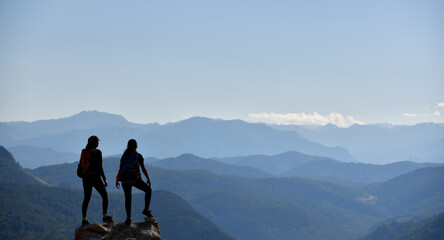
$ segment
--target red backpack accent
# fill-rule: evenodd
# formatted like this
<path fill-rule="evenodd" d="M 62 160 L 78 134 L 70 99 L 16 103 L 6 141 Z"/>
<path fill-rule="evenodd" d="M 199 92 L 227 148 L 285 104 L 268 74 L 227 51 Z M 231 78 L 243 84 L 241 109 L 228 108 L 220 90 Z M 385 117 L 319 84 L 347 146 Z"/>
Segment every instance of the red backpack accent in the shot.
<path fill-rule="evenodd" d="M 81 178 L 85 177 L 87 173 L 89 167 L 91 163 L 91 154 L 92 150 L 90 149 L 83 149 L 81 155 L 77 170 L 77 176 Z"/>

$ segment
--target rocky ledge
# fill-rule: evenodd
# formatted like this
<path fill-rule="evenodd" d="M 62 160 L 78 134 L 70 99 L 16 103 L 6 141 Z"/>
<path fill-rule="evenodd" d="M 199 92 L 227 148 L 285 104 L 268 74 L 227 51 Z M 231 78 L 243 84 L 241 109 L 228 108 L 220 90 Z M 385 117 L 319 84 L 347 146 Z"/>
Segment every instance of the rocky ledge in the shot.
<path fill-rule="evenodd" d="M 160 230 L 157 221 L 153 218 L 145 218 L 145 222 L 135 222 L 128 225 L 122 222 L 116 224 L 115 225 L 113 221 L 103 225 L 99 223 L 90 224 L 86 226 L 77 228 L 75 234 L 75 240 L 123 240 L 121 239 L 130 240 L 161 240 Z"/>

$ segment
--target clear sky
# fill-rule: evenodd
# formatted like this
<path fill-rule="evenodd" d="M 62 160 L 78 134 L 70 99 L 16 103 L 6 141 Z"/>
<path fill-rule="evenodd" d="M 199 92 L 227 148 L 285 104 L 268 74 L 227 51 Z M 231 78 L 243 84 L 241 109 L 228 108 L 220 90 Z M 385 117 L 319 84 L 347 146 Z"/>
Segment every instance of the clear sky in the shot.
<path fill-rule="evenodd" d="M 259 0 L 209 1 L 180 0 L 176 1 L 65 1 L 1 0 L 0 6 L 0 121 L 34 120 L 66 117 L 84 110 L 95 110 L 123 115 L 129 121 L 142 123 L 175 121 L 194 116 L 285 123 L 307 123 L 324 124 L 330 122 L 345 126 L 354 123 L 376 123 L 413 124 L 419 122 L 444 122 L 444 1 L 439 0 L 311 1 L 263 1 Z"/>

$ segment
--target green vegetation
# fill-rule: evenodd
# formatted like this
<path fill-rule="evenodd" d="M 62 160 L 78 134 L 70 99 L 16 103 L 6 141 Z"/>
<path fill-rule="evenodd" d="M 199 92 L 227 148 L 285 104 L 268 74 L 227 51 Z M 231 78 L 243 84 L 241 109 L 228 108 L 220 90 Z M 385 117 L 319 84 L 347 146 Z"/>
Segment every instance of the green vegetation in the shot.
<path fill-rule="evenodd" d="M 79 190 L 66 189 L 20 183 L 0 182 L 0 203 L 2 210 L 0 214 L 0 239 L 35 239 L 50 240 L 73 239 L 75 227 L 81 226 L 81 204 L 83 200 L 83 193 Z M 166 191 L 154 191 L 152 201 L 152 211 L 159 223 L 162 236 L 162 239 L 199 239 L 204 240 L 211 239 L 230 240 L 231 238 L 210 221 L 195 211 L 191 206 L 178 196 Z M 126 216 L 124 210 L 124 194 L 113 193 L 109 195 L 110 206 L 108 212 L 113 215 L 116 221 L 123 221 Z M 101 200 L 97 193 L 94 193 L 88 210 L 88 217 L 90 222 L 101 221 Z M 143 194 L 138 193 L 133 195 L 133 215 L 135 221 L 143 221 L 143 216 L 140 212 L 143 205 Z"/>
<path fill-rule="evenodd" d="M 223 229 L 230 230 L 230 234 L 237 239 L 272 239 L 276 240 L 283 239 L 339 239 L 344 240 L 357 238 L 342 228 L 342 227 L 325 217 L 315 213 L 286 202 L 251 196 L 247 193 L 235 193 L 227 191 L 225 192 L 219 192 L 191 201 L 198 211 L 207 216 L 212 216 L 211 220 Z"/>
<path fill-rule="evenodd" d="M 418 222 L 406 222 L 400 223 L 395 221 L 389 224 L 385 224 L 380 226 L 374 231 L 361 240 L 444 240 L 444 213 L 439 214 L 434 216 Z"/>
<path fill-rule="evenodd" d="M 16 146 L 8 148 L 8 151 L 10 151 L 23 168 L 28 168 L 33 169 L 42 166 L 78 161 L 79 159 L 79 154 L 58 152 L 50 148 L 46 148 L 31 146 L 25 146 Z"/>
<path fill-rule="evenodd" d="M 15 160 L 14 158 L 9 151 L 7 151 L 4 147 L 0 146 L 0 181 L 20 182 L 31 183 L 37 183 L 40 181 L 27 171 L 22 168 Z"/>
<path fill-rule="evenodd" d="M 154 192 L 152 201 L 153 213 L 160 225 L 162 238 L 167 240 L 172 239 L 200 239 L 205 240 L 210 239 L 231 240 L 233 239 L 224 233 L 213 223 L 194 210 L 194 208 L 178 196 L 170 192 L 158 190 Z M 143 194 L 139 194 L 134 198 L 134 202 L 133 206 L 143 206 Z"/>
<path fill-rule="evenodd" d="M 343 239 L 362 236 L 370 227 L 384 220 L 407 212 L 411 214 L 431 214 L 444 210 L 444 201 L 437 201 L 444 197 L 443 187 L 439 184 L 444 173 L 439 167 L 422 169 L 399 177 L 402 182 L 416 183 L 420 189 L 428 189 L 432 186 L 433 191 L 404 204 L 402 210 L 396 210 L 391 204 L 396 204 L 396 199 L 405 196 L 395 194 L 399 191 L 414 194 L 417 189 L 405 184 L 405 190 L 401 190 L 401 186 L 387 187 L 398 178 L 363 189 L 301 178 L 289 178 L 249 179 L 217 175 L 202 170 L 191 170 L 185 171 L 169 170 L 148 166 L 148 170 L 153 184 L 153 189 L 164 189 L 175 193 L 182 197 L 191 204 L 202 214 L 232 236 L 238 239 L 250 239 L 251 235 L 256 239 L 279 239 L 292 234 L 296 236 L 304 228 L 288 227 L 287 222 L 305 222 L 307 226 L 304 238 L 325 239 L 339 239 Z M 81 188 L 80 181 L 72 174 L 75 170 L 76 163 L 44 167 L 36 169 L 32 172 L 54 186 L 68 186 Z M 119 158 L 109 158 L 104 160 L 104 167 L 107 178 L 113 179 L 119 163 Z M 428 174 L 429 170 L 439 172 L 435 174 Z M 424 212 L 422 208 L 426 206 L 430 211 Z M 110 187 L 110 191 L 116 191 L 115 187 Z M 429 176 L 424 178 L 424 174 Z M 423 181 L 419 179 L 428 179 Z M 404 199 L 399 201 L 408 201 Z"/>
<path fill-rule="evenodd" d="M 207 234 L 205 229 L 217 229 L 213 222 L 225 232 L 237 239 L 289 239 L 293 238 L 314 239 L 356 239 L 364 234 L 371 226 L 404 213 L 424 215 L 429 212 L 435 213 L 444 210 L 444 188 L 440 184 L 444 175 L 444 168 L 440 167 L 421 169 L 398 177 L 386 182 L 361 189 L 301 178 L 285 178 L 251 179 L 218 175 L 200 170 L 191 170 L 185 171 L 169 170 L 148 166 L 148 170 L 155 190 L 164 189 L 177 194 L 191 204 L 177 204 L 175 200 L 162 199 L 160 203 L 155 203 L 156 194 L 162 195 L 163 191 L 153 194 L 153 211 L 160 224 L 162 235 L 174 239 L 187 233 L 175 235 L 181 229 L 194 228 L 193 234 L 200 236 L 204 239 L 217 239 L 217 237 L 209 238 L 209 234 L 216 236 L 226 236 L 219 230 L 210 230 Z M 40 167 L 31 172 L 56 187 L 75 188 L 71 190 L 62 189 L 76 195 L 79 199 L 75 200 L 73 212 L 66 215 L 79 215 L 74 219 L 80 219 L 81 190 L 81 180 L 75 176 L 76 163 Z M 119 158 L 106 158 L 104 162 L 104 169 L 111 185 L 108 189 L 110 193 L 110 214 L 124 220 L 123 193 L 112 185 L 119 162 Z M 100 200 L 97 193 L 91 202 L 90 219 L 100 219 Z M 135 195 L 133 207 L 135 217 L 141 217 L 140 211 L 136 206 L 142 206 L 142 195 Z M 208 219 L 198 219 L 190 213 L 185 214 L 180 211 L 194 208 Z M 396 198 L 402 204 L 396 209 Z M 39 186 L 48 189 L 58 189 L 43 186 Z M 60 205 L 58 211 L 64 210 Z M 161 205 L 170 201 L 167 206 Z"/>
<path fill-rule="evenodd" d="M 273 218 L 276 223 L 269 226 L 269 235 L 263 234 L 259 239 L 275 239 L 272 233 L 281 232 L 296 235 L 298 229 L 285 227 L 288 219 L 282 218 L 276 213 L 281 211 L 280 207 L 285 206 L 284 211 L 294 213 L 293 208 L 302 208 L 310 215 L 315 213 L 319 221 L 330 222 L 340 232 L 348 236 L 357 236 L 366 231 L 368 227 L 377 222 L 381 216 L 379 212 L 372 207 L 356 199 L 365 193 L 352 188 L 311 180 L 299 178 L 277 178 L 256 180 L 216 175 L 208 172 L 194 170 L 184 171 L 167 170 L 149 166 L 148 169 L 154 189 L 164 189 L 176 193 L 192 204 L 196 209 L 231 235 L 236 238 L 249 228 L 254 232 L 261 232 L 264 225 L 269 224 L 266 218 Z M 54 186 L 72 186 L 81 188 L 79 179 L 71 174 L 75 171 L 76 163 L 44 167 L 36 169 L 32 172 Z M 210 209 L 211 200 L 218 201 L 217 193 L 227 192 L 226 203 L 219 203 L 226 206 L 219 206 L 235 209 L 237 205 L 246 200 L 242 196 L 248 196 L 250 201 L 261 203 L 262 206 L 255 205 L 247 206 L 249 210 L 244 212 L 228 211 L 223 211 L 219 216 L 212 213 L 217 206 L 215 203 Z M 239 216 L 256 221 L 261 218 L 261 224 L 243 224 L 241 230 L 222 226 L 229 226 L 230 222 Z M 111 179 L 115 178 L 112 173 L 118 168 L 119 160 L 115 158 L 104 159 L 104 166 L 105 174 Z M 267 209 L 272 215 L 257 219 L 254 214 L 257 207 Z M 313 224 L 308 227 L 321 232 L 326 228 Z M 297 219 L 301 217 L 295 214 L 292 218 Z M 115 191 L 114 186 L 109 189 Z"/>
<path fill-rule="evenodd" d="M 440 164 L 404 162 L 399 162 L 383 165 L 378 165 L 362 163 L 348 163 L 337 161 L 330 159 L 325 160 L 320 160 L 308 162 L 292 169 L 285 173 L 286 176 L 297 176 L 306 177 L 314 179 L 327 179 L 331 181 L 340 182 L 357 183 L 361 184 L 370 183 L 375 183 L 385 181 L 397 176 L 425 167 L 444 165 Z"/>
<path fill-rule="evenodd" d="M 444 187 L 442 183 L 444 183 L 444 167 L 431 167 L 429 168 L 422 168 L 407 174 L 405 174 L 367 189 L 371 194 L 377 196 L 379 205 L 385 209 L 383 210 L 393 215 L 402 215 L 414 212 L 424 215 L 431 215 L 443 210 L 444 202 Z"/>
<path fill-rule="evenodd" d="M 206 159 L 190 154 L 184 154 L 174 158 L 169 158 L 153 162 L 150 165 L 165 169 L 184 170 L 205 170 L 216 174 L 230 176 L 234 176 L 254 179 L 272 177 L 272 174 L 267 173 L 256 168 L 247 166 L 239 166 L 230 164 L 226 164 L 221 162 L 210 159 Z"/>
<path fill-rule="evenodd" d="M 19 166 L 9 152 L 0 146 L 0 170 L 3 174 L 0 183 L 0 239 L 38 239 L 47 240 L 73 239 L 74 231 L 81 223 L 81 206 L 83 199 L 83 191 L 79 189 L 71 189 L 50 187 L 35 180 L 33 176 Z M 151 208 L 161 228 L 162 238 L 167 240 L 182 239 L 199 239 L 203 240 L 212 239 L 228 240 L 233 239 L 223 232 L 213 223 L 195 211 L 190 205 L 177 195 L 166 191 L 154 191 L 152 199 Z M 115 221 L 123 221 L 126 216 L 124 208 L 124 197 L 122 193 L 109 193 L 109 214 L 114 216 Z M 90 222 L 101 221 L 101 197 L 94 191 L 88 210 L 88 217 Z M 136 193 L 133 197 L 133 215 L 135 221 L 143 221 L 143 216 L 140 212 L 143 205 L 144 194 Z M 63 165 L 58 170 L 66 175 L 60 174 L 61 179 L 69 175 L 66 171 L 67 166 Z M 82 181 L 78 178 L 67 178 L 75 182 L 74 186 Z M 65 185 L 66 181 L 60 185 Z"/>
<path fill-rule="evenodd" d="M 80 223 L 81 219 L 80 207 L 81 201 L 81 192 L 65 189 L 59 189 L 46 187 L 42 185 L 35 185 L 19 183 L 0 182 L 0 204 L 2 207 L 0 218 L 0 238 L 3 239 L 67 239 L 72 239 L 75 227 Z"/>

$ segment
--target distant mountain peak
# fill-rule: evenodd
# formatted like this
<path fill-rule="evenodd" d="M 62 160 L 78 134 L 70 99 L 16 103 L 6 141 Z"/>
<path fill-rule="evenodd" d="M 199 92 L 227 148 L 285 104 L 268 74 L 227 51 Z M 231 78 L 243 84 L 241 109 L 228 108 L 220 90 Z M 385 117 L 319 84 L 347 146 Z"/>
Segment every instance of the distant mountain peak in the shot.
<path fill-rule="evenodd" d="M 17 164 L 14 158 L 10 152 L 5 148 L 2 146 L 0 146 L 0 157 L 1 161 L 0 164 L 10 165 L 14 165 Z"/>
<path fill-rule="evenodd" d="M 188 159 L 201 158 L 193 154 L 189 153 L 185 153 L 183 154 L 182 154 L 176 157 L 178 159 Z"/>
<path fill-rule="evenodd" d="M 95 110 L 93 111 L 83 111 L 77 114 L 73 115 L 69 117 L 52 120 L 48 120 L 53 122 L 53 125 L 61 127 L 62 126 L 67 128 L 78 129 L 85 129 L 97 127 L 108 127 L 121 126 L 125 126 L 131 123 L 126 120 L 123 116 L 111 113 L 101 112 Z M 49 121 L 43 120 L 41 122 L 47 122 Z"/>
<path fill-rule="evenodd" d="M 7 149 L 0 145 L 0 181 L 6 181 L 32 183 L 32 184 L 39 183 L 47 185 L 47 183 L 33 175 L 26 170 L 21 167 L 16 161 L 11 153 Z"/>
<path fill-rule="evenodd" d="M 338 126 L 332 123 L 329 123 L 325 125 L 322 127 L 335 128 L 340 128 Z"/>
<path fill-rule="evenodd" d="M 97 111 L 98 110 L 94 110 L 90 111 L 81 111 L 80 113 L 73 115 L 67 118 L 75 118 L 79 119 L 90 118 L 112 119 L 121 121 L 128 122 L 123 116 L 115 114 Z"/>
<path fill-rule="evenodd" d="M 191 117 L 180 121 L 178 121 L 178 123 L 193 122 L 212 122 L 216 120 L 207 117 L 197 116 L 193 116 L 195 117 Z M 175 123 L 177 122 L 173 122 L 171 123 Z"/>
<path fill-rule="evenodd" d="M 389 123 L 379 123 L 374 125 L 377 126 L 381 128 L 392 128 L 396 127 L 396 125 Z"/>

